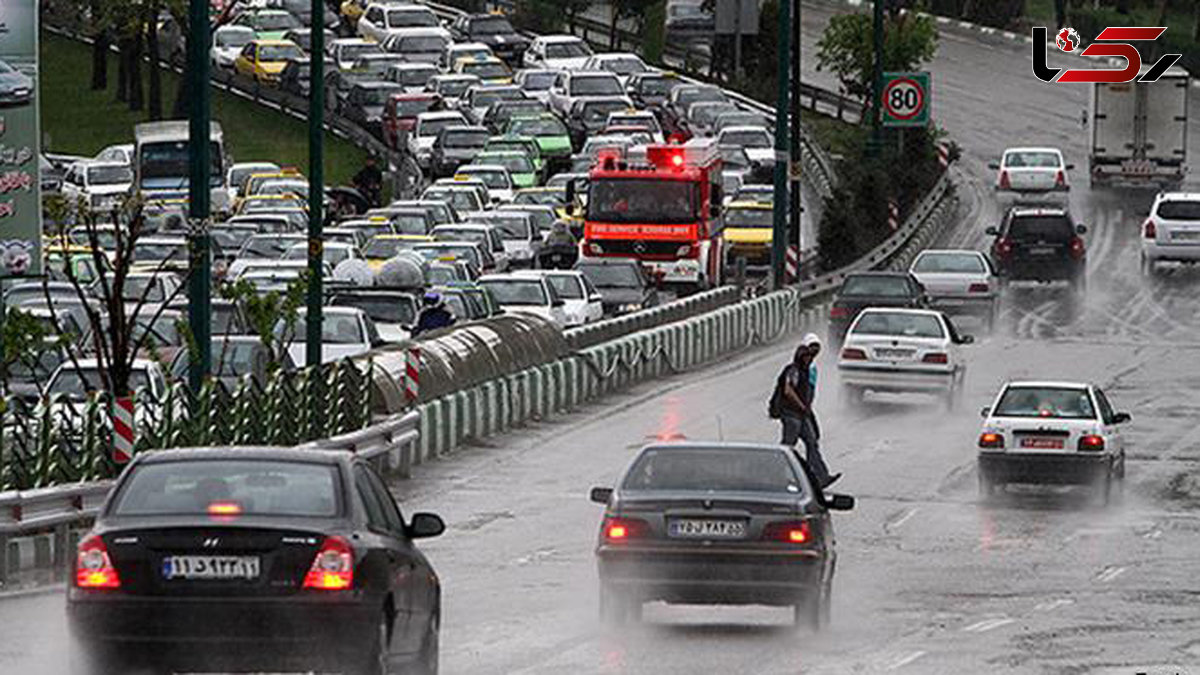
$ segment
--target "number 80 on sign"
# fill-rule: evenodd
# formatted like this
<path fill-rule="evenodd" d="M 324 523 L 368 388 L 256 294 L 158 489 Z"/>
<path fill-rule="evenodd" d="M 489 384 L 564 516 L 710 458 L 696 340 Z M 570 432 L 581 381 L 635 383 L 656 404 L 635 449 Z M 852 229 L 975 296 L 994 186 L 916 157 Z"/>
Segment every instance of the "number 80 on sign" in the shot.
<path fill-rule="evenodd" d="M 930 76 L 928 72 L 892 72 L 884 74 L 884 85 L 882 89 L 881 114 L 883 126 L 926 126 L 929 122 L 929 110 Z"/>

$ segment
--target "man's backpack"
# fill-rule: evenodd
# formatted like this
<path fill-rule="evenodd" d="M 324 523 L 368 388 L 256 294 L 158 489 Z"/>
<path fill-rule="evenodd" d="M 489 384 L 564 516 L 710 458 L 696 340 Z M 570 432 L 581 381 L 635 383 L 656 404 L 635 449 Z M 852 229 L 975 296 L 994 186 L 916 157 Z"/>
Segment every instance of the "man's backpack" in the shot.
<path fill-rule="evenodd" d="M 792 366 L 788 365 L 780 373 L 777 378 L 774 389 L 768 404 L 768 415 L 770 419 L 779 419 L 782 417 L 784 402 L 784 385 L 788 370 Z"/>

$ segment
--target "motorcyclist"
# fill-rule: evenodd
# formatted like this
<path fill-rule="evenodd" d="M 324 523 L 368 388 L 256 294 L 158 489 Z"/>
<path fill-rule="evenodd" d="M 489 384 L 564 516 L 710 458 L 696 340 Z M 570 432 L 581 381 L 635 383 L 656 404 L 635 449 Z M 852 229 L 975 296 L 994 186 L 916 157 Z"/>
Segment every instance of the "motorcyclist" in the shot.
<path fill-rule="evenodd" d="M 539 267 L 546 269 L 556 268 L 563 269 L 569 269 L 574 265 L 578 257 L 578 242 L 564 221 L 556 220 L 552 226 L 544 241 L 539 254 Z"/>
<path fill-rule="evenodd" d="M 423 296 L 423 308 L 419 314 L 416 326 L 412 330 L 412 336 L 416 337 L 425 332 L 451 326 L 455 323 L 455 317 L 445 306 L 439 293 L 431 291 Z"/>

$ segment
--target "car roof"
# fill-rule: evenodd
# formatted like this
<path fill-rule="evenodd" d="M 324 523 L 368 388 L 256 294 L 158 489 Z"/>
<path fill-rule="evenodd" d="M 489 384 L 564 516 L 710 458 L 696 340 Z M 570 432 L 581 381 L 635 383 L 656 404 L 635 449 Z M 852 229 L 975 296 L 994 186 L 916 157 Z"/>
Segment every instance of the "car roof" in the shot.
<path fill-rule="evenodd" d="M 71 361 L 64 362 L 60 368 L 74 370 L 77 363 L 79 369 L 99 368 L 99 359 L 95 358 L 79 358 Z M 147 369 L 159 366 L 156 362 L 150 359 L 135 358 L 132 362 L 131 369 Z"/>
<path fill-rule="evenodd" d="M 273 446 L 211 446 L 173 449 L 159 452 L 138 454 L 137 459 L 139 464 L 157 464 L 203 460 L 275 460 L 327 464 L 338 464 L 349 460 L 353 456 L 352 452 L 340 450 L 302 450 Z"/>
<path fill-rule="evenodd" d="M 776 452 L 788 454 L 788 448 L 780 445 L 765 443 L 735 442 L 715 441 L 711 442 L 689 441 L 682 441 L 678 442 L 661 442 L 649 444 L 642 448 L 641 452 L 653 450 L 657 451 L 734 450 L 754 450 Z"/>
<path fill-rule="evenodd" d="M 1062 155 L 1062 151 L 1058 148 L 1052 147 L 1011 147 L 1005 149 L 1004 154 L 1019 152 L 1048 152 Z"/>
<path fill-rule="evenodd" d="M 1179 191 L 1175 192 L 1161 192 L 1156 195 L 1156 201 L 1196 201 L 1200 200 L 1200 192 L 1192 192 Z"/>
<path fill-rule="evenodd" d="M 985 257 L 982 252 L 972 249 L 926 249 L 918 253 L 918 256 L 929 254 L 952 254 L 969 255 L 977 257 Z"/>
<path fill-rule="evenodd" d="M 766 127 L 759 125 L 732 125 L 723 128 L 720 133 L 724 134 L 728 132 L 758 132 L 769 133 L 769 131 Z"/>
<path fill-rule="evenodd" d="M 1094 386 L 1088 383 L 1061 381 L 1011 381 L 1006 383 L 1005 387 L 1028 387 L 1074 389 L 1089 389 Z"/>
<path fill-rule="evenodd" d="M 465 120 L 465 116 L 460 111 L 430 111 L 428 112 L 419 113 L 417 117 L 418 121 L 425 120 L 456 119 Z"/>
<path fill-rule="evenodd" d="M 905 271 L 864 271 L 860 272 L 854 272 L 846 275 L 847 279 L 854 277 L 890 277 L 907 279 L 911 276 L 909 272 Z"/>
<path fill-rule="evenodd" d="M 553 34 L 551 35 L 543 35 L 536 39 L 540 40 L 543 44 L 566 43 L 574 43 L 585 42 L 580 38 L 574 35 L 560 34 Z"/>
<path fill-rule="evenodd" d="M 1052 216 L 1067 215 L 1067 209 L 1058 207 L 1012 207 L 1009 212 L 1013 217 L 1022 216 Z"/>
<path fill-rule="evenodd" d="M 482 284 L 489 281 L 518 281 L 541 280 L 541 276 L 532 276 L 525 274 L 514 273 L 492 274 L 485 274 L 479 278 L 478 283 Z"/>
<path fill-rule="evenodd" d="M 938 310 L 891 307 L 868 307 L 863 309 L 860 315 L 868 313 L 892 313 L 919 316 L 926 316 L 941 317 L 942 313 Z"/>

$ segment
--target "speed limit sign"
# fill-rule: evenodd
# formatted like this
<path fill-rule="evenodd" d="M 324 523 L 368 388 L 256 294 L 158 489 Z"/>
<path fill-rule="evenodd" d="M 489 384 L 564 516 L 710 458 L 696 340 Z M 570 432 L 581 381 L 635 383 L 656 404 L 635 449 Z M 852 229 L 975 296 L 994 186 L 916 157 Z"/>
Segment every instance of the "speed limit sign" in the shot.
<path fill-rule="evenodd" d="M 881 102 L 882 122 L 884 126 L 925 126 L 929 124 L 930 94 L 930 74 L 926 72 L 884 72 L 884 83 L 881 94 Z"/>

